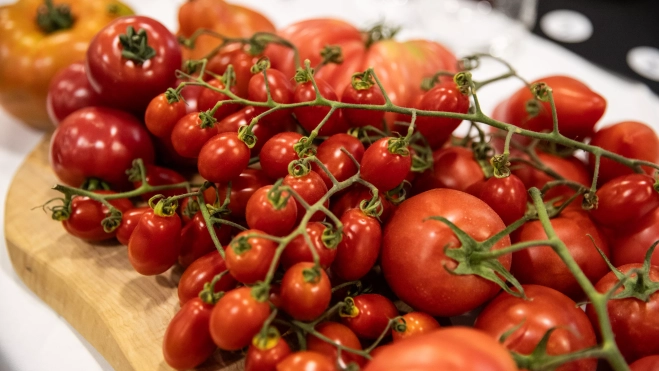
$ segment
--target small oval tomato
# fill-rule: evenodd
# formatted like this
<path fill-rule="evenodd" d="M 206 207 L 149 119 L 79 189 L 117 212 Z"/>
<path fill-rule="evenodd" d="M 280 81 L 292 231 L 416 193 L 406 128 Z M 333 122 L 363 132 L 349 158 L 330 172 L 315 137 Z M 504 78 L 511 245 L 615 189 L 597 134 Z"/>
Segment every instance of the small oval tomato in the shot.
<path fill-rule="evenodd" d="M 199 111 L 205 111 L 213 109 L 218 101 L 230 100 L 231 98 L 225 94 L 209 88 L 203 88 L 200 93 L 197 99 L 197 106 Z M 223 104 L 217 109 L 213 115 L 214 118 L 219 121 L 240 109 L 240 105 L 236 104 Z M 225 86 L 223 82 L 217 79 L 213 79 L 207 82 L 212 87 L 219 90 L 225 89 Z M 232 93 L 237 94 L 237 90 L 234 84 L 230 90 Z"/>
<path fill-rule="evenodd" d="M 63 120 L 70 114 L 81 108 L 101 105 L 101 97 L 94 91 L 89 82 L 85 70 L 85 66 L 83 62 L 75 62 L 59 71 L 51 80 L 46 101 L 48 115 L 51 121 L 56 125 Z"/>
<path fill-rule="evenodd" d="M 394 326 L 392 333 L 393 342 L 397 342 L 406 339 L 428 333 L 440 327 L 439 323 L 431 316 L 423 312 L 411 312 L 402 316 L 405 322 L 405 331 L 398 331 Z"/>
<path fill-rule="evenodd" d="M 359 209 L 349 209 L 339 218 L 343 224 L 343 236 L 336 249 L 336 256 L 331 268 L 332 273 L 347 281 L 358 280 L 364 276 L 369 272 L 376 262 L 380 252 L 382 237 L 382 230 L 379 222 L 374 218 L 366 215 Z"/>
<path fill-rule="evenodd" d="M 278 193 L 272 192 L 273 186 L 268 185 L 260 188 L 250 197 L 245 210 L 245 215 L 248 226 L 253 229 L 257 229 L 274 236 L 284 236 L 291 232 L 296 224 L 297 216 L 297 206 L 292 196 L 287 191 L 282 191 Z"/>
<path fill-rule="evenodd" d="M 219 75 L 223 75 L 230 64 L 232 65 L 236 76 L 235 84 L 236 90 L 236 94 L 241 97 L 246 98 L 248 91 L 248 85 L 252 75 L 251 69 L 253 65 L 257 63 L 263 54 L 253 54 L 249 46 L 238 43 L 230 43 L 223 48 L 220 52 L 216 54 L 208 61 L 207 70 Z M 213 40 L 213 46 L 209 47 L 209 51 L 216 46 L 216 40 Z M 194 18 L 195 28 L 198 28 L 197 18 Z M 245 36 L 251 36 L 252 32 L 248 32 Z M 188 36 L 192 36 L 193 28 Z M 218 24 L 214 18 L 213 24 Z M 198 54 L 201 58 L 205 54 Z M 224 4 L 224 6 L 229 6 L 229 4 Z M 214 6 L 219 3 L 213 3 Z"/>
<path fill-rule="evenodd" d="M 127 246 L 131 235 L 140 219 L 143 214 L 152 208 L 147 206 L 146 207 L 132 208 L 122 213 L 122 220 L 120 226 L 116 230 L 116 236 L 118 241 L 123 245 Z"/>
<path fill-rule="evenodd" d="M 353 84 L 352 82 L 345 87 L 341 96 L 341 102 L 351 104 L 374 105 L 385 105 L 385 99 L 379 87 L 375 83 L 365 84 Z M 350 127 L 360 127 L 371 126 L 377 128 L 382 128 L 385 111 L 368 110 L 364 109 L 344 108 L 342 112 L 344 119 Z"/>
<path fill-rule="evenodd" d="M 181 239 L 182 245 L 178 261 L 181 266 L 186 267 L 199 258 L 212 251 L 218 250 L 211 237 L 204 218 L 201 211 L 197 211 L 191 221 L 184 226 L 181 230 Z M 213 228 L 220 243 L 225 245 L 230 239 L 231 227 L 227 225 L 215 224 Z"/>
<path fill-rule="evenodd" d="M 209 126 L 205 126 L 199 116 L 200 112 L 191 112 L 182 117 L 174 126 L 171 133 L 171 142 L 174 149 L 180 156 L 187 158 L 197 158 L 203 145 L 218 133 L 216 125 Z"/>
<path fill-rule="evenodd" d="M 366 359 L 358 355 L 342 349 L 341 358 L 338 358 L 338 351 L 336 346 L 309 333 L 307 336 L 307 350 L 314 351 L 323 354 L 332 362 L 338 362 L 340 367 L 347 367 L 347 364 L 354 363 L 361 367 L 366 363 Z M 332 341 L 345 347 L 357 350 L 363 350 L 359 340 L 353 331 L 344 325 L 336 322 L 324 322 L 315 326 L 315 330 Z"/>
<path fill-rule="evenodd" d="M 296 107 L 292 111 L 304 129 L 308 132 L 315 130 L 320 123 L 331 110 L 330 106 L 317 105 L 317 106 Z M 327 119 L 318 133 L 322 136 L 329 136 L 347 130 L 347 126 L 340 117 L 340 111 L 337 110 Z M 293 103 L 298 103 L 316 100 L 316 94 L 315 89 L 311 81 L 306 82 L 300 83 L 295 87 L 293 95 Z M 337 101 L 338 97 L 334 90 L 327 82 L 320 78 L 315 78 L 316 85 L 320 93 L 320 96 L 331 101 Z"/>
<path fill-rule="evenodd" d="M 269 68 L 264 71 L 255 73 L 249 80 L 247 97 L 250 101 L 261 102 L 266 102 L 268 99 L 268 89 L 273 101 L 282 104 L 293 103 L 293 95 L 294 89 L 290 80 L 283 73 L 275 69 Z M 286 109 L 280 109 L 269 114 L 261 119 L 268 124 L 275 124 L 290 114 L 290 110 Z M 268 110 L 268 107 L 255 107 L 257 114 L 260 114 Z M 267 74 L 268 88 L 266 88 L 264 73 Z"/>
<path fill-rule="evenodd" d="M 108 207 L 86 196 L 77 196 L 72 198 L 70 206 L 70 213 L 69 218 L 61 222 L 67 232 L 76 237 L 89 241 L 101 241 L 113 238 L 119 230 L 119 227 L 112 232 L 108 233 L 104 231 L 102 222 L 108 215 L 109 211 Z M 130 200 L 124 198 L 109 201 L 109 203 L 123 213 L 133 208 L 133 206 Z M 116 192 L 100 190 L 93 193 L 109 195 L 117 193 Z"/>
<path fill-rule="evenodd" d="M 363 145 L 360 140 L 351 135 L 339 133 L 331 136 L 317 147 L 316 158 L 321 161 L 328 171 L 340 182 L 346 180 L 357 173 L 358 169 L 355 163 L 343 150 L 347 151 L 358 163 L 362 160 L 365 151 Z M 329 177 L 316 163 L 312 163 L 312 169 L 320 175 L 329 189 L 333 186 L 332 182 Z"/>
<path fill-rule="evenodd" d="M 469 107 L 469 96 L 462 93 L 457 85 L 454 81 L 445 81 L 438 84 L 425 93 L 417 102 L 416 108 L 428 111 L 440 111 L 467 114 Z M 449 139 L 453 131 L 459 126 L 462 121 L 461 119 L 442 117 L 418 116 L 416 120 L 416 130 L 422 134 L 426 139 L 431 148 L 436 149 L 441 148 L 444 143 Z"/>
<path fill-rule="evenodd" d="M 655 370 L 659 369 L 659 355 L 655 355 L 651 356 L 647 356 L 636 361 L 630 365 L 630 371 L 642 371 Z"/>
<path fill-rule="evenodd" d="M 586 167 L 582 161 L 573 156 L 565 157 L 565 158 L 547 153 L 539 152 L 537 154 L 539 160 L 550 169 L 554 171 L 565 179 L 590 187 L 592 179 Z M 527 188 L 535 187 L 539 189 L 543 188 L 547 182 L 552 181 L 556 179 L 544 172 L 527 165 L 523 165 L 512 172 L 519 177 Z M 568 197 L 576 192 L 568 186 L 558 186 L 554 187 L 544 194 L 544 200 L 550 200 L 559 196 Z"/>
<path fill-rule="evenodd" d="M 275 135 L 264 144 L 259 155 L 261 167 L 268 176 L 273 179 L 277 179 L 285 177 L 289 174 L 288 167 L 291 161 L 300 159 L 293 147 L 302 138 L 301 134 L 294 132 L 284 132 Z"/>
<path fill-rule="evenodd" d="M 520 179 L 516 176 L 512 174 L 507 177 L 503 178 L 492 177 L 485 182 L 482 187 L 479 194 L 479 198 L 489 205 L 499 215 L 507 226 L 524 216 L 526 211 L 527 197 L 527 192 L 526 188 Z"/>
<path fill-rule="evenodd" d="M 655 181 L 651 176 L 644 174 L 630 174 L 615 178 L 607 182 L 597 190 L 598 203 L 597 208 L 590 211 L 590 214 L 594 221 L 603 226 L 616 229 L 620 229 L 629 223 L 637 221 L 659 206 L 659 192 L 655 191 L 653 187 Z"/>
<path fill-rule="evenodd" d="M 310 321 L 321 315 L 327 308 L 331 299 L 331 286 L 330 281 L 326 273 L 321 269 L 316 269 L 313 263 L 303 262 L 294 265 L 287 270 L 281 282 L 281 308 L 295 319 L 303 321 Z"/>
<path fill-rule="evenodd" d="M 412 162 L 410 154 L 393 153 L 389 148 L 392 142 L 400 139 L 390 137 L 386 137 L 378 140 L 367 149 L 364 154 L 361 163 L 361 178 L 372 184 L 382 191 L 388 191 L 398 186 L 406 177 L 410 169 Z"/>
<path fill-rule="evenodd" d="M 360 184 L 355 184 L 347 189 L 345 192 L 337 196 L 336 202 L 332 201 L 332 205 L 331 210 L 336 216 L 341 217 L 347 210 L 355 208 L 360 208 L 360 205 L 363 200 L 370 201 L 373 197 L 370 189 Z M 386 223 L 397 207 L 387 199 L 381 191 L 378 194 L 379 199 L 383 206 L 383 211 L 379 218 L 384 223 Z"/>
<path fill-rule="evenodd" d="M 171 138 L 171 134 L 175 125 L 187 112 L 186 103 L 182 100 L 170 103 L 165 93 L 161 93 L 151 100 L 146 109 L 144 117 L 145 124 L 150 133 L 157 137 L 167 139 Z"/>
<path fill-rule="evenodd" d="M 237 234 L 226 249 L 226 261 L 227 267 L 231 275 L 237 280 L 245 284 L 252 284 L 265 279 L 275 255 L 278 244 L 274 241 L 270 239 L 262 237 L 247 237 L 247 235 L 260 235 L 265 234 L 261 231 L 252 229 Z"/>
<path fill-rule="evenodd" d="M 227 183 L 239 177 L 242 172 L 246 169 L 249 163 L 250 155 L 250 148 L 239 138 L 238 133 L 232 132 L 227 133 L 221 133 L 216 135 L 207 141 L 201 149 L 199 153 L 198 164 L 198 170 L 201 176 L 207 180 L 216 183 Z"/>
<path fill-rule="evenodd" d="M 336 246 L 330 247 L 323 240 L 323 235 L 328 228 L 324 223 L 316 222 L 308 222 L 306 229 L 313 247 L 319 256 L 319 264 L 323 269 L 327 269 L 335 259 L 337 251 Z M 307 243 L 303 235 L 301 233 L 287 245 L 281 256 L 281 262 L 284 269 L 288 269 L 294 265 L 301 262 L 313 262 L 313 256 Z"/>
<path fill-rule="evenodd" d="M 163 273 L 173 266 L 177 261 L 181 248 L 181 222 L 179 216 L 175 213 L 169 216 L 156 214 L 153 210 L 146 211 L 140 219 L 130 238 L 128 246 L 128 257 L 131 264 L 138 273 L 145 275 L 155 275 Z"/>
<path fill-rule="evenodd" d="M 252 119 L 257 116 L 256 109 L 252 106 L 247 106 L 227 116 L 223 119 L 215 124 L 218 133 L 229 132 L 238 132 L 241 127 L 250 125 Z M 255 144 L 251 149 L 251 153 L 254 155 L 258 155 L 267 141 L 281 131 L 281 127 L 261 122 L 257 122 L 251 129 L 257 140 Z"/>
<path fill-rule="evenodd" d="M 276 371 L 277 364 L 278 364 L 292 352 L 287 342 L 279 337 L 274 340 L 269 339 L 265 347 L 256 346 L 254 341 L 249 347 L 245 359 L 245 371 Z"/>
<path fill-rule="evenodd" d="M 196 367 L 210 357 L 217 348 L 210 335 L 209 326 L 213 305 L 205 303 L 199 298 L 194 298 L 184 304 L 170 322 L 165 333 L 163 341 L 163 355 L 168 365 L 178 370 L 185 370 Z"/>
<path fill-rule="evenodd" d="M 418 176 L 414 183 L 413 193 L 417 194 L 431 189 L 440 188 L 448 188 L 466 192 L 469 187 L 478 182 L 485 179 L 483 169 L 475 159 L 474 154 L 471 150 L 463 147 L 449 147 L 437 150 L 433 152 L 433 167 Z"/>
<path fill-rule="evenodd" d="M 619 266 L 634 263 L 642 263 L 648 250 L 655 241 L 659 240 L 659 206 L 640 219 L 625 228 L 615 231 L 611 243 L 611 260 L 614 266 Z M 652 265 L 659 265 L 659 249 L 655 249 L 650 260 Z"/>
<path fill-rule="evenodd" d="M 308 174 L 297 177 L 289 174 L 284 179 L 282 184 L 291 187 L 292 190 L 298 193 L 301 198 L 306 201 L 309 205 L 313 205 L 321 199 L 328 191 L 327 187 L 321 177 L 317 173 L 312 170 Z M 295 200 L 297 207 L 297 222 L 300 222 L 306 213 L 306 209 L 296 200 Z M 310 221 L 320 221 L 324 220 L 325 216 L 324 212 L 318 211 L 310 217 Z M 324 205 L 325 207 L 329 207 L 329 200 L 327 200 Z"/>
<path fill-rule="evenodd" d="M 182 183 L 187 181 L 187 179 L 177 172 L 171 169 L 154 165 L 148 164 L 145 167 L 145 177 L 146 183 L 152 186 L 172 185 Z M 158 194 L 162 194 L 166 197 L 170 197 L 186 193 L 186 187 L 178 188 L 165 190 L 150 192 L 141 195 L 141 198 L 145 201 L 147 201 L 154 196 Z M 133 182 L 133 186 L 137 189 L 142 185 L 142 181 L 138 180 Z"/>
<path fill-rule="evenodd" d="M 267 185 L 272 185 L 273 182 L 262 170 L 258 169 L 247 168 L 241 173 L 239 177 L 231 182 L 231 188 L 229 207 L 232 216 L 245 216 L 247 204 L 252 196 L 258 189 Z M 228 187 L 228 183 L 218 184 L 218 191 L 221 203 L 225 200 Z"/>
<path fill-rule="evenodd" d="M 354 307 L 347 309 L 347 313 L 341 313 L 343 323 L 349 327 L 360 339 L 377 339 L 387 328 L 390 320 L 398 316 L 398 311 L 392 302 L 387 298 L 378 294 L 361 294 L 353 298 Z"/>
<path fill-rule="evenodd" d="M 254 336 L 260 331 L 263 324 L 270 314 L 270 307 L 267 301 L 263 302 L 258 301 L 251 294 L 252 289 L 248 287 L 240 287 L 226 293 L 216 304 L 211 315 L 210 324 L 210 331 L 214 342 L 220 349 L 232 351 L 241 349 L 249 344 Z"/>
<path fill-rule="evenodd" d="M 330 361 L 325 355 L 312 351 L 300 351 L 291 354 L 278 364 L 275 371 L 298 371 L 302 370 L 309 371 L 337 371 L 334 361 Z"/>
<path fill-rule="evenodd" d="M 548 330 L 555 329 L 550 336 L 547 345 L 547 353 L 551 355 L 558 355 L 570 353 L 597 345 L 594 331 L 585 313 L 568 297 L 553 289 L 544 286 L 534 285 L 523 285 L 524 291 L 529 300 L 519 298 L 504 292 L 500 294 L 488 304 L 479 315 L 474 326 L 478 329 L 486 332 L 498 340 L 505 334 L 510 334 L 502 344 L 508 349 L 524 355 L 531 354 Z M 555 369 L 559 371 L 573 370 L 594 371 L 597 367 L 597 360 L 592 358 L 566 363 Z M 516 326 L 520 327 L 510 333 Z"/>
<path fill-rule="evenodd" d="M 225 261 L 221 256 L 218 251 L 212 251 L 199 258 L 187 267 L 181 276 L 178 286 L 178 296 L 180 304 L 183 305 L 188 301 L 199 296 L 199 294 L 203 289 L 205 283 L 210 283 L 216 275 L 221 273 L 227 270 Z M 214 292 L 229 291 L 235 287 L 236 282 L 231 275 L 226 274 L 214 285 Z"/>

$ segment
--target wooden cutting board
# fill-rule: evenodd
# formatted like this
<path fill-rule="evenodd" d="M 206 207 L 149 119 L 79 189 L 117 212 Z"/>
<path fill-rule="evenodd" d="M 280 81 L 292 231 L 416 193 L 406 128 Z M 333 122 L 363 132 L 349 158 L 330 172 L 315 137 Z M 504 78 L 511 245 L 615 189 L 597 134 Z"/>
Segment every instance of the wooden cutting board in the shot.
<path fill-rule="evenodd" d="M 173 268 L 164 274 L 153 277 L 143 276 L 135 272 L 128 261 L 126 248 L 117 242 L 96 244 L 90 244 L 68 235 L 59 222 L 54 221 L 38 207 L 50 199 L 62 195 L 50 189 L 57 181 L 48 163 L 49 138 L 47 136 L 27 158 L 13 179 L 6 201 L 5 232 L 8 251 L 15 270 L 27 286 L 64 318 L 101 353 L 116 370 L 172 370 L 164 361 L 161 348 L 164 333 L 170 320 L 179 308 L 176 288 L 181 269 Z M 211 360 L 202 365 L 201 370 L 243 371 L 242 354 L 217 351 Z"/>

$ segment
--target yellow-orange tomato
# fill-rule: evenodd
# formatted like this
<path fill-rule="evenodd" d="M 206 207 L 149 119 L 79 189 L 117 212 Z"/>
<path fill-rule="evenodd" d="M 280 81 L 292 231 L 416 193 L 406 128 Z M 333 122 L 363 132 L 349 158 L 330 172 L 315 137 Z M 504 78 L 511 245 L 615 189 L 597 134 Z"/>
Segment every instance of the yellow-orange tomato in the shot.
<path fill-rule="evenodd" d="M 29 125 L 43 129 L 52 128 L 46 109 L 46 99 L 51 78 L 61 69 L 74 62 L 84 60 L 89 42 L 98 31 L 115 18 L 134 13 L 131 9 L 117 0 L 54 0 L 54 2 L 41 0 L 18 0 L 16 3 L 0 7 L 0 105 L 9 113 Z M 47 2 L 56 10 L 66 5 L 72 16 L 72 23 L 66 20 L 59 26 L 52 22 L 44 15 L 48 10 Z"/>

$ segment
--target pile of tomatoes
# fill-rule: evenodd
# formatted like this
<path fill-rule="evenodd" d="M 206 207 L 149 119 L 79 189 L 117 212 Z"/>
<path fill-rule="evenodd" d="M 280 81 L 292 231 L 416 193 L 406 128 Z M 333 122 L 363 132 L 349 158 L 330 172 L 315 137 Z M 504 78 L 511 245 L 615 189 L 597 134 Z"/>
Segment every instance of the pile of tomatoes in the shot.
<path fill-rule="evenodd" d="M 71 65 L 55 78 L 49 94 L 49 113 L 59 124 L 51 140 L 50 163 L 62 186 L 64 205 L 53 207 L 54 215 L 71 235 L 93 242 L 115 238 L 128 247 L 128 260 L 143 275 L 160 275 L 177 264 L 185 268 L 177 288 L 181 306 L 164 333 L 163 351 L 166 362 L 176 369 L 195 368 L 217 351 L 245 351 L 245 370 L 428 370 L 533 369 L 560 365 L 559 370 L 596 370 L 598 354 L 568 359 L 566 355 L 599 346 L 601 317 L 590 303 L 583 312 L 578 306 L 589 294 L 579 276 L 605 293 L 627 274 L 626 283 L 615 287 L 630 295 L 608 300 L 610 324 L 621 354 L 634 370 L 649 370 L 659 365 L 659 253 L 647 253 L 659 236 L 659 195 L 653 173 L 659 162 L 659 139 L 651 127 L 639 122 L 622 122 L 594 131 L 606 107 L 605 99 L 574 78 L 554 75 L 540 80 L 550 87 L 558 121 L 552 115 L 552 105 L 525 86 L 498 106 L 493 118 L 536 132 L 558 130 L 565 140 L 557 144 L 516 135 L 481 130 L 474 137 L 454 138 L 451 134 L 474 109 L 475 84 L 441 45 L 420 39 L 403 43 L 365 36 L 352 26 L 335 20 L 307 20 L 278 31 L 226 44 L 206 60 L 182 62 L 186 53 L 170 31 L 148 16 L 119 17 L 98 33 L 90 43 L 85 62 Z M 570 267 L 547 242 L 547 227 L 526 191 L 534 187 L 542 190 L 552 229 L 574 260 Z M 327 65 L 320 54 L 326 44 L 342 47 L 343 63 Z M 644 161 L 634 169 L 602 156 L 601 150 Z M 584 163 L 567 144 L 589 141 L 590 158 Z M 489 159 L 505 150 L 503 165 Z M 450 325 L 456 315 L 471 326 Z M 434 76 L 432 83 L 421 90 L 422 79 Z"/>

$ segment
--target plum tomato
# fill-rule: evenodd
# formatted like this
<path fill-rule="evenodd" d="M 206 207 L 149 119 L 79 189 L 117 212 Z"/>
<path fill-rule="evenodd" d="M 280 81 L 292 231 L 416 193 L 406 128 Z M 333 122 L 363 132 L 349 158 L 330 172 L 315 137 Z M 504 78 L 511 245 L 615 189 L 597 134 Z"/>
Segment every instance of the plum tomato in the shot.
<path fill-rule="evenodd" d="M 270 307 L 267 301 L 259 301 L 252 294 L 252 288 L 248 287 L 240 287 L 227 292 L 215 305 L 211 314 L 210 325 L 210 332 L 213 340 L 220 349 L 231 351 L 238 350 L 250 344 L 253 338 L 261 329 L 264 323 L 270 314 Z"/>
<path fill-rule="evenodd" d="M 170 322 L 164 335 L 163 342 L 163 352 L 165 360 L 170 366 L 178 370 L 185 370 L 194 368 L 208 359 L 217 348 L 211 337 L 209 326 L 213 305 L 204 302 L 199 298 L 194 298 L 184 304 Z"/>
<path fill-rule="evenodd" d="M 143 275 L 155 275 L 163 273 L 173 266 L 177 261 L 181 248 L 181 222 L 179 216 L 174 212 L 170 214 L 163 212 L 146 211 L 140 219 L 129 240 L 128 247 L 128 257 L 131 264 L 137 272 Z"/>
<path fill-rule="evenodd" d="M 410 312 L 402 316 L 404 323 L 404 329 L 399 329 L 398 325 L 393 325 L 392 334 L 393 342 L 397 342 L 409 338 L 428 333 L 440 327 L 438 321 L 431 316 L 423 312 Z"/>
<path fill-rule="evenodd" d="M 319 263 L 322 268 L 326 269 L 331 265 L 335 258 L 337 253 L 336 245 L 332 246 L 328 245 L 324 240 L 324 236 L 328 233 L 336 234 L 336 230 L 332 227 L 320 222 L 309 222 L 306 226 L 306 231 L 309 236 L 313 248 L 317 253 L 319 257 Z M 296 264 L 302 262 L 314 262 L 313 256 L 307 243 L 303 235 L 301 234 L 289 242 L 282 254 L 281 259 L 282 266 L 287 269 Z"/>
<path fill-rule="evenodd" d="M 114 231 L 109 233 L 105 232 L 103 227 L 102 222 L 108 215 L 109 211 L 108 207 L 86 196 L 76 196 L 71 199 L 70 208 L 70 214 L 68 218 L 62 221 L 62 225 L 68 233 L 78 238 L 92 242 L 101 241 L 113 238 L 118 233 L 119 227 Z M 109 203 L 123 213 L 128 211 L 134 207 L 130 200 L 123 198 L 109 201 Z M 100 190 L 94 192 L 100 194 L 109 195 L 116 193 L 111 191 Z"/>
<path fill-rule="evenodd" d="M 227 183 L 236 179 L 247 168 L 250 158 L 250 149 L 246 143 L 239 137 L 238 133 L 232 132 L 224 132 L 216 135 L 208 140 L 200 150 L 198 160 L 198 171 L 203 178 L 214 183 Z"/>
<path fill-rule="evenodd" d="M 408 149 L 406 147 L 402 148 L 394 142 L 402 143 L 400 138 L 385 137 L 376 141 L 365 151 L 361 161 L 361 178 L 372 184 L 381 191 L 388 191 L 397 187 L 406 177 L 412 165 L 412 159 Z M 391 149 L 389 147 L 397 147 Z"/>
<path fill-rule="evenodd" d="M 218 251 L 212 251 L 196 260 L 186 268 L 180 278 L 177 291 L 180 304 L 183 305 L 188 301 L 199 296 L 199 294 L 204 288 L 204 284 L 212 282 L 213 278 L 217 275 L 227 270 L 226 264 Z M 225 274 L 214 286 L 214 292 L 228 291 L 232 289 L 236 286 L 236 280 L 229 274 Z"/>
<path fill-rule="evenodd" d="M 331 136 L 319 145 L 316 152 L 316 157 L 339 182 L 347 180 L 351 176 L 355 175 L 358 170 L 357 166 L 348 154 L 344 153 L 344 149 L 359 163 L 362 159 L 365 151 L 363 145 L 359 139 L 351 135 L 340 133 Z M 320 175 L 329 189 L 333 186 L 332 182 L 327 174 L 314 162 L 311 168 Z"/>
<path fill-rule="evenodd" d="M 348 281 L 357 280 L 365 276 L 373 267 L 377 260 L 381 249 L 382 235 L 382 229 L 378 220 L 373 217 L 367 215 L 361 210 L 357 208 L 345 211 L 339 219 L 343 224 L 343 236 L 336 249 L 336 256 L 331 267 L 331 272 L 342 279 Z"/>
<path fill-rule="evenodd" d="M 332 362 L 338 362 L 341 367 L 347 367 L 347 364 L 354 363 L 361 367 L 365 365 L 366 361 L 363 357 L 345 350 L 342 350 L 340 359 L 338 359 L 338 354 L 337 347 L 309 333 L 307 336 L 307 350 L 314 351 L 323 354 Z M 336 343 L 351 349 L 362 350 L 361 343 L 353 331 L 345 325 L 335 322 L 324 322 L 316 325 L 315 330 L 320 334 L 326 337 Z"/>
<path fill-rule="evenodd" d="M 385 297 L 379 294 L 362 294 L 354 297 L 350 300 L 351 304 L 341 310 L 341 322 L 350 328 L 359 338 L 373 340 L 377 339 L 387 328 L 391 320 L 398 316 L 398 311 L 392 301 Z"/>

